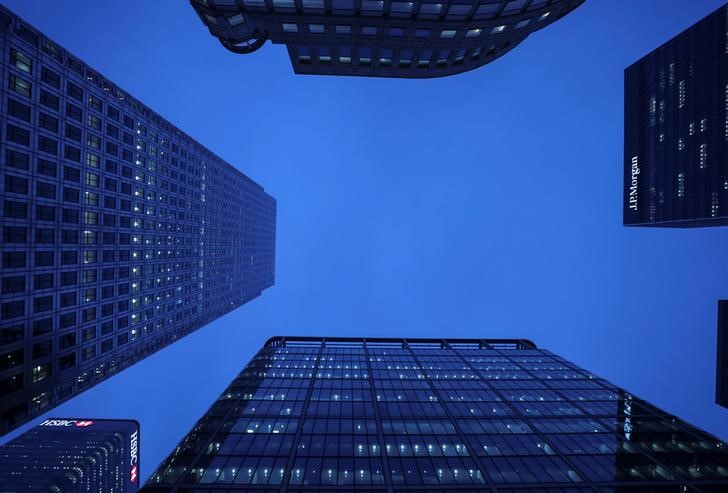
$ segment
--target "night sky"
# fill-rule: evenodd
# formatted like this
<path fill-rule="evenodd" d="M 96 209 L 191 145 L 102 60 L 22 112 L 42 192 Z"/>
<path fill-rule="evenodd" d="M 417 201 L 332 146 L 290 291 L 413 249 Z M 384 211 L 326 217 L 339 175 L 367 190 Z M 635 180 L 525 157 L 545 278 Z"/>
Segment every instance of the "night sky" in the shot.
<path fill-rule="evenodd" d="M 722 438 L 728 440 L 728 411 L 714 404 L 716 299 L 728 297 L 728 228 L 683 230 L 622 227 L 623 68 L 722 5 L 720 0 L 591 0 L 563 19 L 534 34 L 500 60 L 465 74 L 440 79 L 420 80 L 294 76 L 284 47 L 269 44 L 247 57 L 228 52 L 212 37 L 186 1 L 2 0 L 6 6 L 253 179 L 278 200 L 276 284 L 257 299 L 50 412 L 49 416 L 135 418 L 141 422 L 142 478 L 146 479 L 266 340 L 272 335 L 528 338 Z"/>

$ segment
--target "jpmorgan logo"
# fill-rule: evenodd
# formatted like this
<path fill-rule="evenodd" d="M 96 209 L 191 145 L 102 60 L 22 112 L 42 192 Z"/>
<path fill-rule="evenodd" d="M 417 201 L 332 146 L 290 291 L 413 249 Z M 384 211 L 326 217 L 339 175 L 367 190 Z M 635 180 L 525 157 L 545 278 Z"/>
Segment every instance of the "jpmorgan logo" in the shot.
<path fill-rule="evenodd" d="M 81 427 L 85 427 L 90 426 L 94 424 L 94 422 L 90 420 L 73 420 L 51 419 L 47 419 L 38 426 L 61 427 L 74 427 L 72 426 Z"/>
<path fill-rule="evenodd" d="M 637 211 L 638 207 L 638 178 L 640 173 L 640 169 L 638 163 L 638 156 L 634 156 L 631 161 L 630 181 L 629 186 L 629 208 L 633 210 L 633 211 Z"/>

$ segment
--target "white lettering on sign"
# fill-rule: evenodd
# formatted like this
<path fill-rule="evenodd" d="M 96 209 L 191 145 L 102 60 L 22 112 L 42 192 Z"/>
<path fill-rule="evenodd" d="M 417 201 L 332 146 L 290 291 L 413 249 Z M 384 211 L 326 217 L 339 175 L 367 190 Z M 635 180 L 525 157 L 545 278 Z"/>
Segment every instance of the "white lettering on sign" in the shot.
<path fill-rule="evenodd" d="M 130 463 L 131 467 L 130 478 L 130 482 L 135 483 L 138 476 L 138 432 L 134 431 L 131 435 L 130 440 L 130 456 L 131 454 Z"/>
<path fill-rule="evenodd" d="M 638 207 L 637 203 L 638 181 L 638 177 L 640 173 L 640 169 L 638 166 L 638 156 L 634 156 L 631 161 L 631 179 L 629 189 L 629 208 L 636 211 Z"/>

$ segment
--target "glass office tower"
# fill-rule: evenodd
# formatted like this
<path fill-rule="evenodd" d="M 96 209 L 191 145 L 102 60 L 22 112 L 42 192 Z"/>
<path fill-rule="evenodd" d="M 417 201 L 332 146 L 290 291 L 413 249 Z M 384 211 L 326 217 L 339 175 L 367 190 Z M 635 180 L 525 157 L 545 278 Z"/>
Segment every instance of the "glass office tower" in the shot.
<path fill-rule="evenodd" d="M 728 225 L 728 39 L 728 4 L 719 9 L 627 68 L 625 72 L 625 134 L 623 202 L 623 224 L 633 226 L 698 227 Z"/>
<path fill-rule="evenodd" d="M 274 283 L 274 258 L 276 203 L 260 186 L 8 10 L 0 6 L 0 229 L 3 235 L 0 244 L 0 435 L 254 298 Z"/>
<path fill-rule="evenodd" d="M 728 492 L 728 445 L 560 357 L 525 340 L 462 340 L 277 337 L 270 339 L 151 477 L 142 491 L 201 493 L 244 491 L 249 492 L 393 492 L 607 493 Z"/>
<path fill-rule="evenodd" d="M 351 75 L 389 77 L 426 78 L 461 73 L 489 63 L 514 48 L 530 34 L 551 24 L 582 4 L 582 0 L 305 0 L 190 0 L 193 6 L 204 23 L 226 48 L 236 53 L 250 53 L 260 48 L 267 40 L 279 44 L 285 44 L 295 73 L 302 74 Z"/>
<path fill-rule="evenodd" d="M 72 493 L 98 492 L 109 493 L 129 493 L 139 491 L 139 423 L 131 420 L 113 420 L 50 418 L 0 448 L 0 491 L 4 493 Z"/>

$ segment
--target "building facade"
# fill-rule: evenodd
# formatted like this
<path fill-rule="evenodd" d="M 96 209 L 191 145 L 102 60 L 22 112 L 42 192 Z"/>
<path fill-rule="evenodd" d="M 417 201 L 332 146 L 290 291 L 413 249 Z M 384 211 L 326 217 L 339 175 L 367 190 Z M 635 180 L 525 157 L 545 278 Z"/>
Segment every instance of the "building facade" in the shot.
<path fill-rule="evenodd" d="M 556 21 L 582 4 L 584 0 L 482 0 L 478 1 L 428 0 L 397 1 L 389 0 L 190 0 L 193 6 L 204 23 L 226 48 L 236 53 L 246 54 L 257 50 L 267 41 L 286 45 L 294 72 L 300 74 L 351 75 L 387 77 L 425 78 L 457 74 L 487 64 L 514 48 L 530 34 Z"/>
<path fill-rule="evenodd" d="M 718 306 L 717 329 L 717 346 L 716 369 L 716 403 L 724 407 L 728 408 L 728 300 L 718 300 Z"/>
<path fill-rule="evenodd" d="M 128 493 L 139 491 L 139 424 L 132 420 L 114 420 L 50 418 L 6 444 L 0 447 L 0 490 L 4 493 L 83 493 L 87 492 Z"/>
<path fill-rule="evenodd" d="M 623 219 L 624 225 L 682 227 L 728 225 L 728 42 L 726 38 L 728 27 L 728 6 L 724 6 L 627 68 L 625 72 L 625 125 Z"/>
<path fill-rule="evenodd" d="M 274 261 L 276 202 L 260 186 L 8 10 L 0 6 L 0 129 L 0 194 L 2 202 L 0 257 L 0 435 L 6 432 L 254 298 L 274 283 Z"/>
<path fill-rule="evenodd" d="M 728 445 L 562 358 L 525 340 L 457 340 L 357 338 L 272 337 L 261 349 L 146 483 L 142 491 L 200 493 L 225 492 L 397 492 L 440 493 L 461 491 L 515 493 L 671 493 L 728 491 Z"/>

